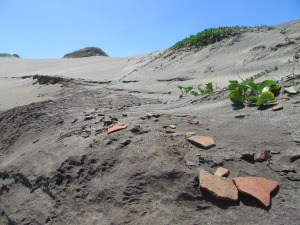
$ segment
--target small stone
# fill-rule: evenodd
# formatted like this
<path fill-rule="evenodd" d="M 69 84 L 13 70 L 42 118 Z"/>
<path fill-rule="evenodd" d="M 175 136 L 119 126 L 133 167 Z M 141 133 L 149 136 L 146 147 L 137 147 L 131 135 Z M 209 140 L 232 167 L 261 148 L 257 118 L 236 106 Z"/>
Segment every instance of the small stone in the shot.
<path fill-rule="evenodd" d="M 109 134 L 113 132 L 121 130 L 127 128 L 127 126 L 122 123 L 117 123 L 113 125 L 112 125 L 107 129 L 107 133 Z"/>
<path fill-rule="evenodd" d="M 228 169 L 221 167 L 219 167 L 214 174 L 214 175 L 224 177 L 224 176 L 228 176 L 230 172 L 229 171 Z"/>
<path fill-rule="evenodd" d="M 118 118 L 115 116 L 109 116 L 112 122 L 113 121 L 118 121 Z"/>
<path fill-rule="evenodd" d="M 84 138 L 88 138 L 89 136 L 89 134 L 83 134 L 82 137 Z"/>
<path fill-rule="evenodd" d="M 165 132 L 168 133 L 175 133 L 176 131 L 177 130 L 170 127 L 166 127 L 168 128 L 165 128 Z"/>
<path fill-rule="evenodd" d="M 216 146 L 215 141 L 214 142 L 213 138 L 206 136 L 192 136 L 188 138 L 187 139 L 187 140 L 194 144 L 199 146 L 204 149 L 208 149 Z"/>
<path fill-rule="evenodd" d="M 96 121 L 94 122 L 98 123 L 102 121 L 105 117 L 106 116 L 96 116 Z"/>
<path fill-rule="evenodd" d="M 241 157 L 241 159 L 245 160 L 249 162 L 254 162 L 254 159 L 255 153 L 243 153 Z"/>
<path fill-rule="evenodd" d="M 93 117 L 93 115 L 86 115 L 85 120 L 91 120 Z"/>
<path fill-rule="evenodd" d="M 257 199 L 266 207 L 270 206 L 271 199 L 270 195 L 272 191 L 274 191 L 279 185 L 277 181 L 270 180 L 260 177 L 237 177 L 232 179 L 237 187 L 238 191 L 253 197 Z"/>
<path fill-rule="evenodd" d="M 77 119 L 73 119 L 71 123 L 73 124 L 74 123 L 79 120 Z"/>
<path fill-rule="evenodd" d="M 235 201 L 238 200 L 238 191 L 232 180 L 227 178 L 212 175 L 207 172 L 200 171 L 199 176 L 199 181 L 200 187 L 206 190 L 212 194 L 217 198 L 223 200 Z"/>
<path fill-rule="evenodd" d="M 152 116 L 149 118 L 153 121 L 157 122 L 158 120 L 158 118 L 154 116 Z"/>
<path fill-rule="evenodd" d="M 283 108 L 283 106 L 279 105 L 272 107 L 272 110 L 275 111 L 282 110 Z"/>
<path fill-rule="evenodd" d="M 269 151 L 265 150 L 267 149 L 262 149 L 261 152 L 259 159 L 261 161 L 265 161 L 269 159 L 270 158 L 270 154 Z"/>
<path fill-rule="evenodd" d="M 197 120 L 188 120 L 188 123 L 193 124 L 199 124 L 199 121 Z"/>
<path fill-rule="evenodd" d="M 168 126 L 172 129 L 176 129 L 176 125 L 170 125 Z"/>

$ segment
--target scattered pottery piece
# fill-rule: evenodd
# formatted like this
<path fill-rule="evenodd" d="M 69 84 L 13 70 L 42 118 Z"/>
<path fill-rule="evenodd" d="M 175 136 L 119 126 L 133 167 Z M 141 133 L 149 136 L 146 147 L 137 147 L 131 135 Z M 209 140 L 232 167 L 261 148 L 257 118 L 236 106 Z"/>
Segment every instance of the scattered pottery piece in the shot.
<path fill-rule="evenodd" d="M 165 128 L 165 132 L 168 133 L 175 133 L 176 131 L 177 130 L 170 127 L 166 127 L 168 128 Z"/>
<path fill-rule="evenodd" d="M 186 138 L 188 138 L 194 135 L 196 135 L 196 132 L 186 132 L 185 135 Z"/>
<path fill-rule="evenodd" d="M 98 123 L 102 121 L 105 117 L 106 116 L 96 116 L 96 121 L 94 122 Z"/>
<path fill-rule="evenodd" d="M 199 181 L 200 187 L 206 190 L 212 194 L 217 198 L 223 200 L 235 201 L 238 200 L 238 191 L 232 180 L 230 179 L 219 176 L 215 176 L 210 174 L 207 172 L 200 171 L 199 176 Z"/>
<path fill-rule="evenodd" d="M 272 110 L 275 111 L 282 110 L 283 108 L 283 106 L 279 105 L 272 107 Z"/>
<path fill-rule="evenodd" d="M 122 123 L 117 123 L 112 125 L 107 129 L 107 133 L 109 134 L 113 132 L 127 128 L 127 126 Z"/>
<path fill-rule="evenodd" d="M 194 144 L 199 145 L 201 148 L 208 149 L 216 146 L 215 141 L 214 142 L 213 138 L 206 136 L 192 136 L 188 138 L 187 139 L 187 140 Z"/>
<path fill-rule="evenodd" d="M 255 153 L 243 153 L 241 157 L 241 159 L 245 160 L 249 162 L 254 162 L 254 159 Z"/>
<path fill-rule="evenodd" d="M 269 151 L 265 150 L 267 149 L 262 149 L 261 153 L 260 154 L 259 160 L 261 161 L 265 161 L 269 159 L 270 158 L 270 154 Z"/>
<path fill-rule="evenodd" d="M 188 123 L 193 124 L 199 124 L 199 121 L 197 120 L 188 120 Z"/>
<path fill-rule="evenodd" d="M 170 125 L 168 126 L 172 129 L 176 129 L 176 125 Z"/>
<path fill-rule="evenodd" d="M 270 206 L 271 199 L 270 195 L 272 191 L 276 189 L 279 185 L 277 181 L 270 180 L 260 177 L 237 177 L 232 179 L 234 182 L 239 192 L 246 194 L 253 197 L 257 199 L 266 207 Z"/>
<path fill-rule="evenodd" d="M 224 176 L 228 176 L 230 172 L 229 171 L 228 169 L 221 167 L 219 167 L 214 174 L 214 175 L 224 177 Z"/>

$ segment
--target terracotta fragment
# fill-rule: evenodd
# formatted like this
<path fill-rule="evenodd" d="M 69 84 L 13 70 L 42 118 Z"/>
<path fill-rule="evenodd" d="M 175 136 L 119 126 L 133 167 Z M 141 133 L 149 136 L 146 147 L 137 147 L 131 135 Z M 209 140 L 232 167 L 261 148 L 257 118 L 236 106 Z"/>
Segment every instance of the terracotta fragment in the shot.
<path fill-rule="evenodd" d="M 196 135 L 196 132 L 186 132 L 185 135 L 186 138 L 188 138 L 194 135 Z"/>
<path fill-rule="evenodd" d="M 279 185 L 277 181 L 270 180 L 260 177 L 237 177 L 232 179 L 237 187 L 238 191 L 253 197 L 257 199 L 266 207 L 270 206 L 271 199 L 270 195 L 272 191 L 274 191 Z"/>
<path fill-rule="evenodd" d="M 187 139 L 187 140 L 194 144 L 195 144 L 201 147 L 201 148 L 208 149 L 216 146 L 215 141 L 214 142 L 213 138 L 206 136 L 192 136 L 188 138 Z"/>
<path fill-rule="evenodd" d="M 102 121 L 105 117 L 106 116 L 97 116 L 96 119 L 96 123 L 98 123 Z"/>
<path fill-rule="evenodd" d="M 107 133 L 109 134 L 113 132 L 121 130 L 127 128 L 127 126 L 122 123 L 117 123 L 112 125 L 107 129 Z"/>
<path fill-rule="evenodd" d="M 176 131 L 177 130 L 170 127 L 166 127 L 168 128 L 165 128 L 165 132 L 168 133 L 175 133 Z"/>
<path fill-rule="evenodd" d="M 261 161 L 265 161 L 269 159 L 270 158 L 270 154 L 269 151 L 265 150 L 267 149 L 262 149 L 259 159 Z"/>
<path fill-rule="evenodd" d="M 223 200 L 235 201 L 238 200 L 238 191 L 232 180 L 227 178 L 212 175 L 207 172 L 202 172 L 202 170 L 199 174 L 200 187 L 206 190 L 212 194 L 217 198 Z"/>
<path fill-rule="evenodd" d="M 228 176 L 230 172 L 229 171 L 228 169 L 221 167 L 219 167 L 215 173 L 214 174 L 214 175 L 224 177 L 224 176 Z"/>
<path fill-rule="evenodd" d="M 272 107 L 272 110 L 275 111 L 282 110 L 283 108 L 283 106 L 279 105 Z"/>

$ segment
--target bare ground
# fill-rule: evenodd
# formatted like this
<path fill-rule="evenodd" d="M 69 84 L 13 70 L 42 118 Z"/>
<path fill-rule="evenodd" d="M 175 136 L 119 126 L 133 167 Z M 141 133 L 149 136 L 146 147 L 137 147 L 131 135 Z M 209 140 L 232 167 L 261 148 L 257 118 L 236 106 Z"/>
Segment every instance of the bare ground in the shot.
<path fill-rule="evenodd" d="M 18 107 L 0 113 L 0 149 L 1 153 L 0 170 L 0 196 L 1 224 L 298 224 L 300 203 L 299 183 L 300 179 L 299 117 L 300 95 L 289 96 L 291 100 L 285 100 L 274 102 L 284 106 L 283 110 L 275 112 L 268 106 L 258 109 L 254 107 L 234 107 L 227 98 L 227 90 L 220 90 L 212 94 L 197 98 L 189 97 L 167 101 L 163 98 L 122 91 L 111 90 L 109 84 L 88 83 L 75 80 L 61 83 L 62 89 L 55 99 Z M 244 176 L 258 176 L 278 181 L 280 188 L 273 193 L 272 204 L 267 210 L 255 199 L 242 195 L 237 203 L 218 200 L 204 190 L 200 190 L 197 178 L 199 169 L 214 173 L 218 166 L 227 167 L 231 172 L 229 177 Z M 100 113 L 118 118 L 128 128 L 111 134 L 103 133 L 95 134 L 96 129 L 102 128 L 104 123 L 95 124 L 95 119 L 87 120 L 85 114 L 95 116 Z M 216 142 L 216 147 L 208 150 L 204 150 L 186 141 L 184 134 L 189 131 L 194 131 L 199 135 L 212 136 Z M 258 155 L 263 147 L 271 152 L 271 159 L 265 162 L 256 162 L 250 163 L 239 158 L 242 153 L 254 152 Z M 163 127 L 171 124 L 176 125 L 176 133 L 172 134 L 165 133 Z M 147 118 L 147 113 L 160 114 L 157 123 Z M 197 119 L 201 122 L 197 125 L 188 124 L 187 119 Z M 84 139 L 82 129 L 92 133 Z M 289 85 L 291 81 L 282 84 Z"/>

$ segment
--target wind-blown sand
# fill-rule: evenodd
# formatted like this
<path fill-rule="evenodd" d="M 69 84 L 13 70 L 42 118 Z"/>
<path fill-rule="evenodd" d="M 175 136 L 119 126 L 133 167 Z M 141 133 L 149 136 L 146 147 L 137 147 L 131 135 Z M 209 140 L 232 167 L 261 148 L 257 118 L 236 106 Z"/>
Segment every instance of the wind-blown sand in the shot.
<path fill-rule="evenodd" d="M 268 69 L 272 71 L 257 80 L 291 78 L 279 82 L 284 87 L 291 85 L 293 81 L 300 78 L 300 62 L 293 57 L 300 49 L 300 19 L 276 26 L 274 30 L 243 33 L 240 37 L 231 38 L 206 47 L 197 52 L 186 50 L 172 52 L 167 50 L 129 57 L 93 57 L 77 59 L 30 59 L 0 58 L 0 121 L 0 224 L 236 224 L 297 224 L 299 220 L 300 200 L 299 194 L 300 168 L 299 94 L 288 96 L 282 89 L 281 96 L 291 98 L 274 102 L 262 108 L 233 106 L 227 96 L 226 88 L 229 80 L 244 79 Z M 242 195 L 236 203 L 223 201 L 200 189 L 197 178 L 199 170 L 205 170 L 213 174 L 220 165 L 230 170 L 229 178 L 245 176 L 263 177 L 279 182 L 280 188 L 272 194 L 272 205 L 266 209 L 255 199 Z M 180 92 L 176 86 L 204 85 L 209 82 L 214 82 L 215 93 L 195 97 L 189 95 L 179 99 Z M 185 140 L 185 132 L 194 132 L 198 135 L 211 136 L 216 142 L 216 146 L 206 151 Z M 109 134 L 99 132 L 105 127 L 103 122 L 95 123 L 95 117 L 99 114 L 105 114 L 105 120 L 115 117 L 128 128 Z M 272 155 L 268 161 L 250 163 L 240 158 L 243 153 L 256 153 L 257 158 L 264 147 Z M 165 133 L 163 126 L 176 125 L 176 133 Z M 44 84 L 31 76 L 38 74 L 50 79 Z M 160 115 L 157 122 L 147 118 L 148 113 Z M 283 105 L 283 111 L 272 111 L 271 107 L 277 104 Z M 200 124 L 192 125 L 187 123 L 189 119 L 198 119 Z M 52 75 L 65 78 L 58 81 L 51 80 Z M 93 117 L 91 121 L 86 115 Z"/>

